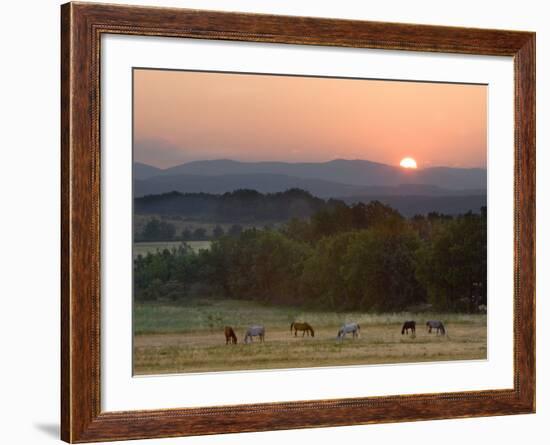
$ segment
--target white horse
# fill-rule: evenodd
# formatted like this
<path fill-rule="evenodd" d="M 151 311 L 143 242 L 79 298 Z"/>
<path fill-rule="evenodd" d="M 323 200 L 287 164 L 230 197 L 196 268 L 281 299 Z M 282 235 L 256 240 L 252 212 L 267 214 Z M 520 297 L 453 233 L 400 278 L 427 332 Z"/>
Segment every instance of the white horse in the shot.
<path fill-rule="evenodd" d="M 264 326 L 256 325 L 255 325 L 248 328 L 245 334 L 244 341 L 245 343 L 252 342 L 252 337 L 258 336 L 261 342 L 264 342 L 265 330 Z"/>
<path fill-rule="evenodd" d="M 352 333 L 354 339 L 359 337 L 360 331 L 360 325 L 356 323 L 347 323 L 349 324 L 344 324 L 339 330 L 337 336 L 338 339 L 343 340 L 347 333 Z"/>
<path fill-rule="evenodd" d="M 436 329 L 436 335 L 443 334 L 441 335 L 446 335 L 446 331 L 444 326 L 442 322 L 438 320 L 431 320 L 427 321 L 426 325 L 428 329 L 428 333 L 432 333 L 432 329 Z"/>

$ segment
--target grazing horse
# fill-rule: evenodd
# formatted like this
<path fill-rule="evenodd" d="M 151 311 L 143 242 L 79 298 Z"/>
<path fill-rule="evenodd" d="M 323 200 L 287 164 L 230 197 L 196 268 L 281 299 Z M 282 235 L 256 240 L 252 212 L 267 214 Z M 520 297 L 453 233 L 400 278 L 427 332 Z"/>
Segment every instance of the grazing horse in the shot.
<path fill-rule="evenodd" d="M 232 327 L 228 326 L 224 327 L 224 332 L 226 340 L 226 345 L 229 344 L 237 344 L 237 338 L 235 333 Z"/>
<path fill-rule="evenodd" d="M 429 320 L 431 321 L 427 321 L 426 325 L 428 328 L 428 333 L 432 333 L 432 329 L 436 329 L 436 335 L 440 334 L 445 335 L 446 333 L 443 323 L 440 321 Z"/>
<path fill-rule="evenodd" d="M 294 322 L 290 324 L 290 329 L 291 333 L 294 329 L 295 338 L 297 335 L 297 331 L 302 331 L 303 333 L 302 338 L 307 333 L 309 337 L 310 333 L 313 338 L 314 336 L 314 331 L 311 325 L 306 322 Z"/>
<path fill-rule="evenodd" d="M 413 336 L 414 334 L 415 336 L 416 322 L 412 320 L 409 321 L 405 321 L 402 328 L 401 333 L 402 335 L 405 334 L 409 335 L 408 334 L 409 328 L 411 331 Z"/>
<path fill-rule="evenodd" d="M 258 336 L 261 342 L 264 342 L 265 333 L 265 329 L 264 326 L 256 325 L 255 325 L 248 328 L 245 334 L 244 341 L 245 343 L 252 342 L 253 337 Z"/>
<path fill-rule="evenodd" d="M 348 324 L 344 324 L 339 330 L 337 334 L 337 338 L 341 340 L 343 340 L 346 335 L 346 334 L 351 333 L 353 334 L 353 338 L 359 337 L 360 329 L 360 328 L 359 324 L 355 323 L 350 323 Z"/>

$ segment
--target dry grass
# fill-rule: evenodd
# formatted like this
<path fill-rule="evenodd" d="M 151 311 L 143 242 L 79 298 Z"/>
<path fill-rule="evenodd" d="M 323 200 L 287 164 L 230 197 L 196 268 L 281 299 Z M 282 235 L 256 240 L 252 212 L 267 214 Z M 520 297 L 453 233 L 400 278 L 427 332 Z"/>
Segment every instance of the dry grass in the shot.
<path fill-rule="evenodd" d="M 486 359 L 486 317 L 482 315 L 450 314 L 342 314 L 315 312 L 308 313 L 286 308 L 268 308 L 253 303 L 216 300 L 204 301 L 202 305 L 173 306 L 137 305 L 136 332 L 134 347 L 134 372 L 139 375 L 150 374 L 235 370 L 293 368 L 327 366 L 480 359 Z M 295 337 L 290 333 L 288 320 L 294 317 L 311 322 L 315 330 L 315 337 Z M 335 338 L 338 327 L 343 321 L 358 321 L 361 325 L 361 338 L 354 340 L 350 337 L 341 342 Z M 247 345 L 242 343 L 246 325 L 260 322 L 266 326 L 266 338 L 263 344 L 256 341 Z M 443 319 L 448 331 L 447 337 L 427 333 L 424 324 L 426 319 Z M 412 318 L 417 320 L 417 337 L 401 335 L 401 321 Z M 223 324 L 230 324 L 235 328 L 239 341 L 238 345 L 225 345 Z M 139 323 L 146 320 L 146 313 L 151 316 L 144 325 Z M 163 324 L 169 318 L 173 323 Z"/>

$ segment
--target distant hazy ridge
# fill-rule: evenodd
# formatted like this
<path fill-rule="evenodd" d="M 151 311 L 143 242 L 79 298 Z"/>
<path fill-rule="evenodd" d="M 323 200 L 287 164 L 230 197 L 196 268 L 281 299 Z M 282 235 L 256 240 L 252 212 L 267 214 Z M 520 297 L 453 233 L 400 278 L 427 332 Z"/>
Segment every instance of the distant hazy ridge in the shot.
<path fill-rule="evenodd" d="M 192 162 L 166 169 L 160 169 L 140 163 L 134 163 L 134 194 L 136 198 L 149 195 L 157 195 L 175 191 L 182 193 L 202 193 L 218 195 L 242 189 L 255 190 L 261 193 L 277 193 L 292 189 L 301 189 L 317 197 L 341 199 L 349 203 L 379 200 L 395 208 L 406 216 L 434 211 L 452 214 L 463 213 L 469 210 L 476 211 L 486 204 L 486 170 L 478 168 L 469 169 L 442 167 L 409 170 L 363 160 L 336 160 L 324 163 L 242 162 L 226 160 Z M 149 213 L 146 205 L 141 202 L 136 208 Z"/>
<path fill-rule="evenodd" d="M 243 162 L 228 160 L 213 160 L 211 161 L 196 161 L 165 169 L 160 169 L 139 163 L 134 164 L 135 195 L 140 196 L 171 191 L 221 193 L 241 188 L 254 189 L 261 192 L 277 192 L 292 188 L 302 188 L 319 197 L 339 197 L 370 193 L 400 195 L 404 194 L 425 195 L 472 194 L 485 193 L 487 176 L 485 169 L 475 168 L 470 169 L 443 167 L 435 167 L 415 170 L 411 170 L 363 160 L 335 160 L 323 163 Z"/>

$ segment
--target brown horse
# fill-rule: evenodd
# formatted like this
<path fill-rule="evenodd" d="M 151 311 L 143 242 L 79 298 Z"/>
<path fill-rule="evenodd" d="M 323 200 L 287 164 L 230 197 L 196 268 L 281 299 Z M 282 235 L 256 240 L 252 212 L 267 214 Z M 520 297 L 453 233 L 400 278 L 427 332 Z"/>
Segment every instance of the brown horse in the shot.
<path fill-rule="evenodd" d="M 229 344 L 237 344 L 237 338 L 235 333 L 232 327 L 228 326 L 224 327 L 224 332 L 226 340 L 226 345 Z"/>
<path fill-rule="evenodd" d="M 302 338 L 307 333 L 309 337 L 310 333 L 313 338 L 314 336 L 314 331 L 312 327 L 306 322 L 292 322 L 290 326 L 290 332 L 294 331 L 295 336 L 297 336 L 297 331 L 299 330 L 303 332 Z"/>

